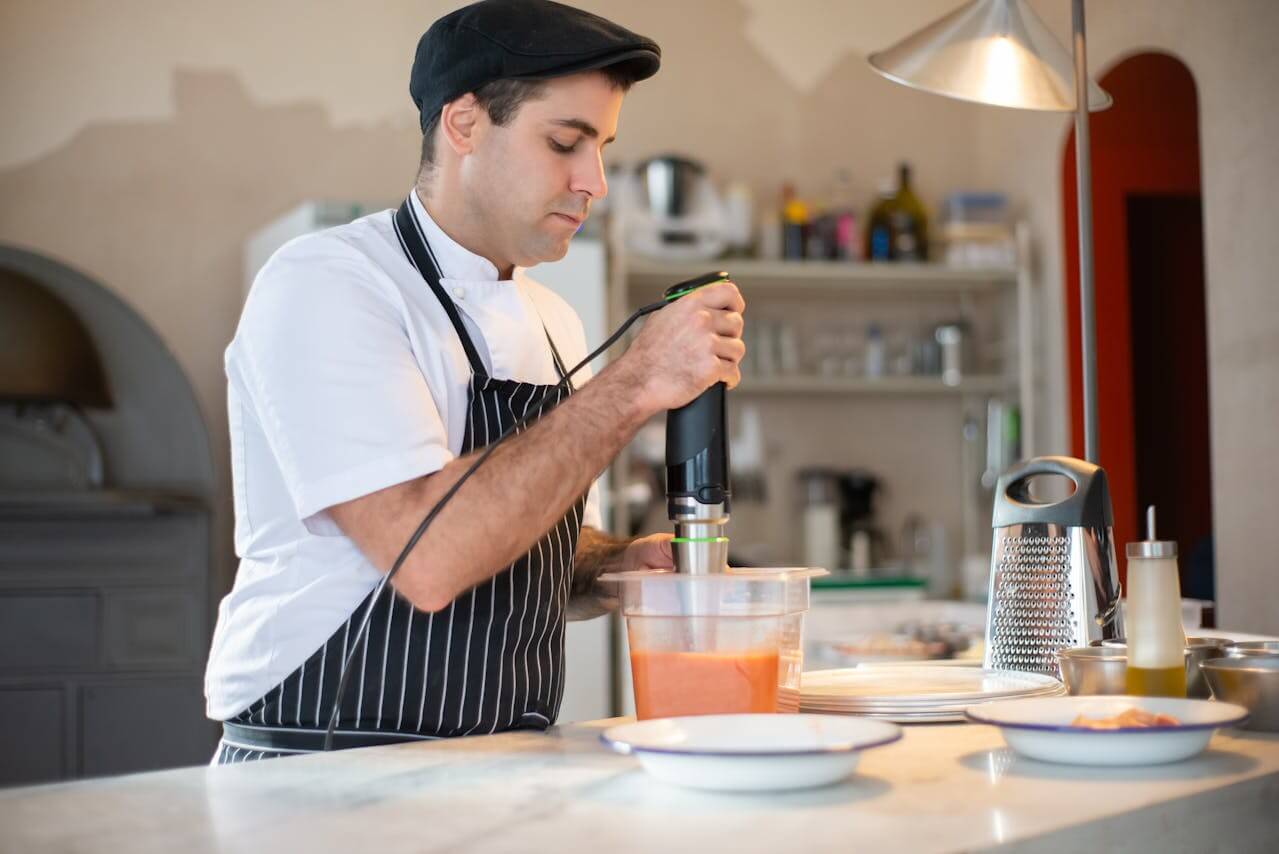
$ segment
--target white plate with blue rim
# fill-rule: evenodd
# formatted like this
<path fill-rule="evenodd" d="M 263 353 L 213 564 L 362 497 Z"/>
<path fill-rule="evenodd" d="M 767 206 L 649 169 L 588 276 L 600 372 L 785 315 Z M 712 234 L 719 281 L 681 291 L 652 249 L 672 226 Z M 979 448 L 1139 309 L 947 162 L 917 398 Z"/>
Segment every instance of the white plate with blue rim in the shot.
<path fill-rule="evenodd" d="M 685 787 L 725 791 L 778 791 L 816 787 L 840 782 L 854 772 L 863 751 L 892 743 L 902 738 L 901 728 L 889 722 L 843 716 L 795 714 L 732 714 L 651 719 L 609 727 L 601 736 L 602 742 L 621 754 L 634 755 L 646 771 L 659 780 Z"/>
<path fill-rule="evenodd" d="M 998 727 L 1009 747 L 1025 757 L 1048 762 L 1082 765 L 1112 766 L 1164 764 L 1188 759 L 1204 751 L 1216 729 L 1241 725 L 1249 717 L 1246 709 L 1240 705 L 1211 700 L 1113 695 L 1033 698 L 993 702 L 970 707 L 965 714 L 974 722 Z M 1097 721 L 1113 718 L 1133 708 L 1150 714 L 1171 716 L 1177 722 L 1151 726 L 1121 726 L 1109 729 L 1097 729 L 1075 723 L 1081 718 Z"/>

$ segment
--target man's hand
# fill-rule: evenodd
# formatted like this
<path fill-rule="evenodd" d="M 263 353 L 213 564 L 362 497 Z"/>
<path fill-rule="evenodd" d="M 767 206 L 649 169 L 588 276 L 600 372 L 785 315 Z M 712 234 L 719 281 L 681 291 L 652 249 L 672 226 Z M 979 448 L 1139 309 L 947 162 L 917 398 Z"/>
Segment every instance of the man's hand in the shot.
<path fill-rule="evenodd" d="M 626 571 L 649 569 L 673 569 L 673 559 L 670 541 L 674 535 L 667 533 L 654 534 L 629 541 L 612 537 L 593 528 L 583 527 L 575 556 L 574 575 L 568 609 L 568 619 L 576 621 L 595 618 L 615 609 L 618 605 L 614 589 L 596 583 L 596 579 L 605 572 Z"/>
<path fill-rule="evenodd" d="M 621 571 L 645 570 L 650 569 L 662 570 L 674 568 L 671 542 L 674 534 L 666 533 L 658 533 L 635 539 L 627 546 L 621 556 L 620 567 Z"/>
<path fill-rule="evenodd" d="M 703 287 L 679 299 L 648 317 L 643 328 L 629 348 L 611 368 L 627 373 L 645 411 L 654 413 L 682 407 L 717 382 L 725 382 L 731 389 L 740 382 L 739 365 L 746 351 L 742 341 L 744 301 L 734 282 L 723 282 Z"/>

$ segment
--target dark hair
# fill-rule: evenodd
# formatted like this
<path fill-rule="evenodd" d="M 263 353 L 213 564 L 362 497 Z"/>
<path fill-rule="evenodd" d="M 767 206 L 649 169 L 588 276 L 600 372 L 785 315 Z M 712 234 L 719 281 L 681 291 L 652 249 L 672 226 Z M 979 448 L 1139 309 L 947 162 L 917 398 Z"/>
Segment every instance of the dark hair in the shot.
<path fill-rule="evenodd" d="M 512 79 L 496 80 L 482 85 L 473 92 L 477 104 L 485 110 L 494 125 L 507 126 L 525 102 L 539 98 L 544 95 L 548 80 Z M 419 168 L 419 178 L 434 166 L 434 141 L 439 119 L 438 114 L 424 127 Z M 613 88 L 626 92 L 635 81 L 635 75 L 625 63 L 599 68 Z"/>

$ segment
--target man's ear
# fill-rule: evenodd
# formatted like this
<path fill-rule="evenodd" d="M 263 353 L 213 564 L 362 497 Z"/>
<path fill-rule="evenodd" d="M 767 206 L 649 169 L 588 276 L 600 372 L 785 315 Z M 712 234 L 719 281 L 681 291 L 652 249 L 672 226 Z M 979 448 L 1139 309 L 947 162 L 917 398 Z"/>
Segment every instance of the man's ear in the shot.
<path fill-rule="evenodd" d="M 482 109 L 471 92 L 445 104 L 442 110 L 439 126 L 441 134 L 446 144 L 460 157 L 472 152 L 475 144 L 475 132 L 480 113 Z"/>

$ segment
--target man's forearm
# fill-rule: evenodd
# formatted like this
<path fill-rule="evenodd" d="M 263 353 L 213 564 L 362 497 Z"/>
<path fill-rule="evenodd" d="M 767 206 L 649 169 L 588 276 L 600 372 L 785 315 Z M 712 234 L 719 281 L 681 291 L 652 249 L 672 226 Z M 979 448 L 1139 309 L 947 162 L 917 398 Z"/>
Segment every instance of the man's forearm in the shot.
<path fill-rule="evenodd" d="M 606 572 L 617 570 L 621 567 L 624 553 L 633 540 L 613 537 L 595 528 L 583 527 L 580 533 L 574 559 L 573 578 L 571 592 L 575 597 L 589 593 L 596 579 Z"/>
<path fill-rule="evenodd" d="M 438 516 L 395 579 L 397 588 L 419 607 L 437 611 L 462 592 L 492 576 L 528 550 L 547 531 L 552 528 L 637 431 L 649 414 L 636 402 L 635 381 L 615 363 L 570 398 L 506 442 L 465 483 Z M 381 541 L 381 569 L 387 569 L 422 517 L 468 469 L 482 449 L 450 462 L 439 472 L 423 480 L 400 513 L 393 514 L 395 525 Z"/>
<path fill-rule="evenodd" d="M 650 316 L 624 355 L 565 403 L 499 448 L 440 512 L 395 580 L 396 587 L 417 607 L 433 611 L 446 607 L 457 595 L 496 574 L 530 548 L 559 519 L 652 414 L 684 405 L 717 381 L 733 387 L 740 379 L 744 301 L 734 284 L 727 282 L 698 288 Z M 475 459 L 470 455 L 450 462 L 439 472 L 331 507 L 327 512 L 374 566 L 387 572 L 423 517 L 461 479 Z M 669 566 L 669 545 L 662 565 Z"/>

